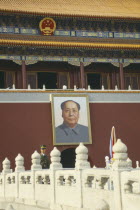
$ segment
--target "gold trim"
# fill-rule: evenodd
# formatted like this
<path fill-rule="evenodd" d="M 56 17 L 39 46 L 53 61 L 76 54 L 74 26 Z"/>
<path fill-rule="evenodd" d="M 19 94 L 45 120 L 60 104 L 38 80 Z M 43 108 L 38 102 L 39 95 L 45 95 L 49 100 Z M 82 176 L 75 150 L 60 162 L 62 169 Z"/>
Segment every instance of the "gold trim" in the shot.
<path fill-rule="evenodd" d="M 63 97 L 61 98 L 68 97 L 66 98 L 71 97 L 85 97 L 86 99 L 87 112 L 88 126 L 89 141 L 87 142 L 82 142 L 85 144 L 92 144 L 92 140 L 91 129 L 90 119 L 89 104 L 88 95 L 84 94 L 79 95 L 77 94 L 73 95 L 67 94 L 52 94 L 51 97 L 51 102 L 52 118 L 52 126 L 53 130 L 52 128 L 53 132 L 53 145 L 78 145 L 79 143 L 80 142 L 74 143 L 56 143 L 55 128 L 55 121 L 54 106 L 54 97 Z"/>
<path fill-rule="evenodd" d="M 22 40 L 13 40 L 5 39 L 1 39 L 0 42 L 2 44 L 9 44 L 26 45 L 31 45 L 48 46 L 53 46 L 70 47 L 78 47 L 95 48 L 93 47 L 99 48 L 97 47 L 102 48 L 114 48 L 118 49 L 121 48 L 125 49 L 126 48 L 135 49 L 137 49 L 135 48 L 140 49 L 140 44 L 136 45 L 138 44 L 125 44 L 115 43 L 117 44 L 109 43 L 88 43 L 84 42 L 86 43 L 72 42 L 64 42 L 48 41 L 38 41 Z"/>

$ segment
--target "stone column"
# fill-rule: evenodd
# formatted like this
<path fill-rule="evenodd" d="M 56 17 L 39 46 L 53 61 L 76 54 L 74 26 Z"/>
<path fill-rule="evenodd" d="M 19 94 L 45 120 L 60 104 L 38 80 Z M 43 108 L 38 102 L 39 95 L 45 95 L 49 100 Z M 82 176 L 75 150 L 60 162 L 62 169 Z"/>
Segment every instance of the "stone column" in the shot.
<path fill-rule="evenodd" d="M 120 72 L 120 89 L 124 89 L 124 78 L 123 65 L 122 63 L 119 64 L 120 70 L 119 68 Z"/>
<path fill-rule="evenodd" d="M 26 76 L 26 67 L 25 60 L 22 60 L 22 88 L 25 89 L 26 89 L 27 85 Z"/>
<path fill-rule="evenodd" d="M 80 84 L 81 88 L 85 88 L 85 83 L 84 70 L 84 66 L 83 62 L 80 62 Z"/>

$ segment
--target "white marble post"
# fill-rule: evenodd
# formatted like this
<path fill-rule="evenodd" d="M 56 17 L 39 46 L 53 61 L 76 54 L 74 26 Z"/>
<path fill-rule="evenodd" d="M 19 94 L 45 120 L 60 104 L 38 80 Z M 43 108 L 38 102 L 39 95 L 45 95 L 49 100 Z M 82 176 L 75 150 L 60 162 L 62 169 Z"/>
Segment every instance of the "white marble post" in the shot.
<path fill-rule="evenodd" d="M 32 155 L 31 157 L 32 159 L 32 163 L 31 170 L 34 170 L 32 171 L 37 170 L 41 170 L 42 168 L 41 164 L 40 163 L 41 156 L 40 155 L 36 150 Z"/>
<path fill-rule="evenodd" d="M 122 210 L 122 199 L 121 190 L 122 192 L 121 185 L 121 172 L 124 171 L 130 171 L 130 164 L 127 160 L 128 156 L 127 151 L 127 146 L 120 140 L 122 139 L 118 139 L 114 146 L 113 147 L 113 153 L 114 151 L 113 158 L 114 160 L 112 164 L 113 175 L 114 191 L 114 196 L 116 199 L 114 200 L 115 206 L 115 210 Z"/>
<path fill-rule="evenodd" d="M 122 139 L 118 139 L 116 143 L 113 147 L 113 153 L 114 151 L 113 158 L 114 160 L 112 165 L 112 169 L 115 170 L 130 170 L 130 165 L 129 161 L 127 161 L 128 156 L 127 151 L 127 146 L 120 140 Z"/>
<path fill-rule="evenodd" d="M 77 89 L 76 85 L 74 85 L 74 91 L 78 90 Z"/>
<path fill-rule="evenodd" d="M 15 84 L 13 84 L 12 87 L 12 89 L 16 90 L 15 89 Z"/>
<path fill-rule="evenodd" d="M 85 147 L 83 143 L 80 143 L 78 147 L 76 149 L 76 158 L 75 169 L 81 169 L 90 168 L 90 163 L 88 161 L 88 151 L 87 147 Z"/>
<path fill-rule="evenodd" d="M 59 150 L 55 147 L 54 148 L 51 152 L 50 154 L 51 158 L 50 170 L 51 169 L 58 169 L 62 168 L 62 164 L 60 163 L 61 157 L 60 156 L 61 154 Z"/>
<path fill-rule="evenodd" d="M 104 90 L 104 85 L 102 85 L 102 90 Z"/>
<path fill-rule="evenodd" d="M 18 155 L 15 159 L 15 163 L 16 167 L 15 168 L 15 172 L 18 172 L 25 171 L 24 162 L 24 158 L 20 155 L 22 154 L 18 154 Z"/>
<path fill-rule="evenodd" d="M 65 85 L 63 85 L 63 90 L 67 90 L 67 86 Z"/>
<path fill-rule="evenodd" d="M 109 157 L 107 156 L 105 157 L 106 169 L 109 169 L 110 168 L 109 164 L 110 166 Z"/>
<path fill-rule="evenodd" d="M 30 84 L 28 84 L 28 90 L 32 89 L 31 88 Z"/>
<path fill-rule="evenodd" d="M 13 172 L 12 171 L 10 168 L 10 160 L 9 162 L 8 158 L 4 158 L 6 159 L 1 163 L 3 164 L 3 168 L 2 173 L 4 174 Z"/>
<path fill-rule="evenodd" d="M 46 88 L 44 83 L 43 86 L 43 90 L 47 89 Z"/>
<path fill-rule="evenodd" d="M 91 89 L 89 84 L 88 87 L 88 91 L 92 90 Z"/>
<path fill-rule="evenodd" d="M 136 161 L 136 168 L 139 169 L 140 168 L 139 165 L 139 161 Z"/>
<path fill-rule="evenodd" d="M 128 167 L 131 169 L 132 169 L 132 160 L 129 158 L 127 158 Z"/>

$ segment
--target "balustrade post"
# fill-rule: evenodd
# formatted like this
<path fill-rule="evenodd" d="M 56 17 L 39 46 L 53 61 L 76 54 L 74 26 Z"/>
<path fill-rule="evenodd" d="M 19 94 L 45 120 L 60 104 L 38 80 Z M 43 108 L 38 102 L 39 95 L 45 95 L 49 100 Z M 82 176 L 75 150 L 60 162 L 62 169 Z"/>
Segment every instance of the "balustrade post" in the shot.
<path fill-rule="evenodd" d="M 32 164 L 31 169 L 32 171 L 41 170 L 42 168 L 42 167 L 40 163 L 41 158 L 40 154 L 36 151 L 32 154 L 31 159 L 32 157 Z"/>
<path fill-rule="evenodd" d="M 131 161 L 129 157 L 127 160 L 128 166 L 128 168 L 132 169 L 132 159 Z"/>
<path fill-rule="evenodd" d="M 57 169 L 61 169 L 62 168 L 62 164 L 60 162 L 61 159 L 60 154 L 61 154 L 59 150 L 55 147 L 54 148 L 51 152 L 50 154 L 51 158 L 51 160 L 50 169 L 54 169 L 53 170 Z"/>
<path fill-rule="evenodd" d="M 113 175 L 114 191 L 114 195 L 116 199 L 114 200 L 115 204 L 115 210 L 122 210 L 122 195 L 123 187 L 121 181 L 121 172 L 124 171 L 129 171 L 131 170 L 130 163 L 131 165 L 130 161 L 127 161 L 128 157 L 127 151 L 127 147 L 119 138 L 116 143 L 113 147 L 113 153 L 114 151 L 113 158 L 114 160 L 112 164 Z"/>
<path fill-rule="evenodd" d="M 36 182 L 35 177 L 35 171 L 40 170 L 42 170 L 42 167 L 40 163 L 41 159 L 41 156 L 40 155 L 36 150 L 32 155 L 31 157 L 32 161 L 31 169 L 32 173 L 31 177 L 33 190 L 33 199 L 35 199 L 35 180 Z"/>
<path fill-rule="evenodd" d="M 136 168 L 139 169 L 140 168 L 139 165 L 139 161 L 136 161 Z"/>
<path fill-rule="evenodd" d="M 79 193 L 79 208 L 83 208 L 83 198 L 82 183 L 83 185 L 82 180 L 82 171 L 83 169 L 87 169 L 90 168 L 90 163 L 88 161 L 88 151 L 87 147 L 85 147 L 83 143 L 80 143 L 78 147 L 76 149 L 76 161 L 75 165 L 76 175 L 76 180 Z"/>
<path fill-rule="evenodd" d="M 110 167 L 109 157 L 107 156 L 105 157 L 106 169 L 109 169 Z"/>
<path fill-rule="evenodd" d="M 90 168 L 90 163 L 88 161 L 88 151 L 87 147 L 85 147 L 83 143 L 80 143 L 78 147 L 76 149 L 76 158 L 75 169 L 81 169 Z"/>
<path fill-rule="evenodd" d="M 15 166 L 16 164 L 15 172 L 20 172 L 25 171 L 24 162 L 24 158 L 20 155 L 22 154 L 18 154 L 18 155 L 15 159 Z"/>
<path fill-rule="evenodd" d="M 24 158 L 20 155 L 22 154 L 18 154 L 18 155 L 15 159 L 15 163 L 16 167 L 15 168 L 16 175 L 15 176 L 16 190 L 16 198 L 20 197 L 19 196 L 19 172 L 21 172 L 25 171 L 24 162 Z"/>
<path fill-rule="evenodd" d="M 3 168 L 2 173 L 5 174 L 13 172 L 12 171 L 10 168 L 10 160 L 9 162 L 8 158 L 4 158 L 6 159 L 1 163 L 3 164 Z"/>
<path fill-rule="evenodd" d="M 51 158 L 50 170 L 51 170 L 50 176 L 51 184 L 52 191 L 51 202 L 53 203 L 57 202 L 55 200 L 56 194 L 55 196 L 56 190 L 55 192 L 56 184 L 55 186 L 56 174 L 56 170 L 62 169 L 62 164 L 60 163 L 61 159 L 61 154 L 59 150 L 55 147 L 54 148 L 51 152 L 50 154 Z"/>
<path fill-rule="evenodd" d="M 12 169 L 10 169 L 10 160 L 9 162 L 8 158 L 4 158 L 6 159 L 2 162 L 3 167 L 2 174 L 3 178 L 2 179 L 2 185 L 3 197 L 6 197 L 5 192 L 6 180 L 6 176 L 7 174 L 12 172 Z"/>

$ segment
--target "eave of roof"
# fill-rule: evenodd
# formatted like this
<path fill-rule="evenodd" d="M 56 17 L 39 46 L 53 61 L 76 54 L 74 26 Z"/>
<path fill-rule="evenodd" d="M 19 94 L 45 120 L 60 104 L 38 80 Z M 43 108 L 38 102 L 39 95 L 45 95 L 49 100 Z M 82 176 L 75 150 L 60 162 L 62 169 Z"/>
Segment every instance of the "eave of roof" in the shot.
<path fill-rule="evenodd" d="M 63 42 L 67 43 L 71 42 L 76 43 L 101 43 L 123 44 L 140 45 L 140 39 L 128 39 L 118 38 L 120 39 L 112 38 L 102 38 L 84 37 L 77 37 L 69 36 L 71 37 L 59 36 L 54 36 L 36 35 L 32 35 L 14 34 L 9 34 L 1 33 L 0 36 L 0 40 L 17 40 L 28 41 L 33 42 L 31 41 L 41 42 L 39 41 L 46 42 L 46 41 L 53 42 Z"/>
<path fill-rule="evenodd" d="M 39 0 L 35 1 L 31 0 L 23 0 L 25 1 L 19 0 L 1 0 L 0 9 L 1 12 L 5 12 L 24 13 L 41 15 L 50 16 L 48 15 L 69 16 L 91 17 L 106 18 L 117 18 L 136 19 L 140 19 L 140 1 L 138 0 L 106 0 L 89 0 L 85 1 L 77 0 L 78 1 L 72 0 L 54 0 L 50 1 L 46 0 Z"/>
<path fill-rule="evenodd" d="M 1 39 L 0 42 L 1 45 L 9 45 L 22 46 L 26 45 L 27 46 L 36 46 L 53 47 L 58 47 L 75 48 L 103 48 L 120 49 L 140 49 L 140 44 L 133 44 L 111 43 L 96 43 L 98 42 L 90 43 L 86 42 L 82 43 L 76 42 L 68 42 L 58 41 L 60 42 L 54 41 L 39 41 L 21 40 L 15 40 Z"/>

